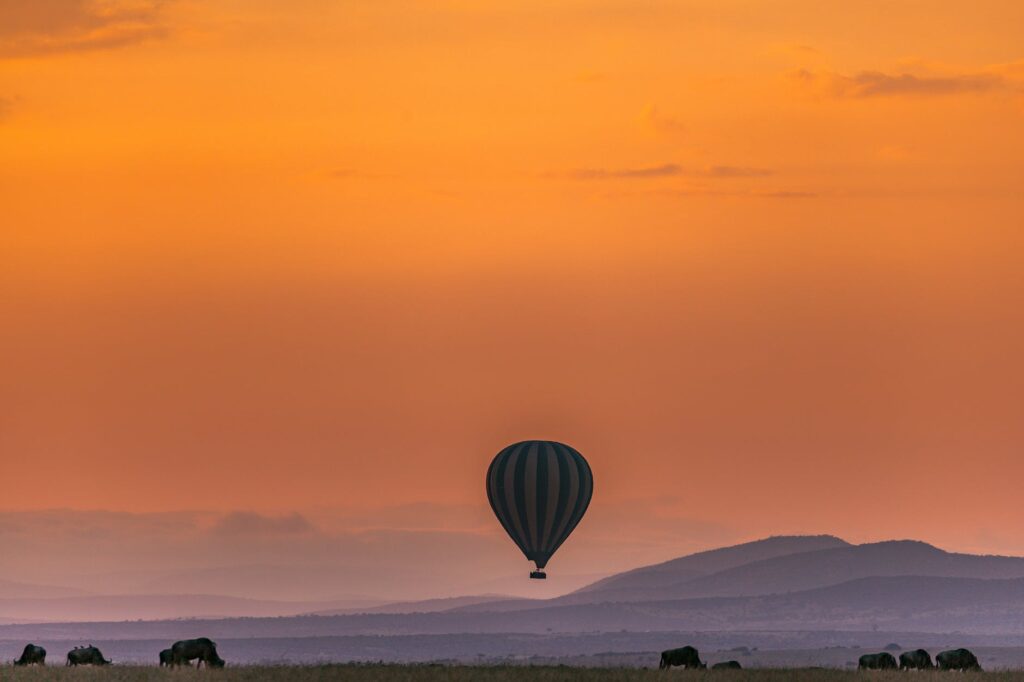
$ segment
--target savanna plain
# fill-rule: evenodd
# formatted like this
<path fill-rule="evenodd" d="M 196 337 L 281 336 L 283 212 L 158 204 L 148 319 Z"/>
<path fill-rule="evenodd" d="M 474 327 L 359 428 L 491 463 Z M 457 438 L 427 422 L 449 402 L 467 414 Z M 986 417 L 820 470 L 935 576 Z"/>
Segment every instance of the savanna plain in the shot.
<path fill-rule="evenodd" d="M 212 676 L 221 682 L 293 682 L 318 682 L 322 680 L 346 682 L 515 682 L 527 680 L 545 682 L 663 680 L 667 678 L 699 681 L 748 682 L 816 681 L 869 680 L 898 681 L 910 676 L 916 682 L 949 679 L 950 672 L 867 672 L 814 668 L 792 669 L 780 668 L 731 671 L 638 669 L 632 668 L 581 668 L 565 666 L 477 666 L 426 664 L 420 665 L 386 665 L 341 664 L 313 666 L 241 666 L 209 671 L 189 669 L 169 671 L 151 666 L 115 666 L 103 668 L 67 668 L 55 666 L 42 668 L 4 669 L 0 678 L 17 682 L 131 682 L 155 680 L 185 680 Z M 988 680 L 1024 680 L 1024 671 L 965 673 L 971 677 L 982 676 Z"/>

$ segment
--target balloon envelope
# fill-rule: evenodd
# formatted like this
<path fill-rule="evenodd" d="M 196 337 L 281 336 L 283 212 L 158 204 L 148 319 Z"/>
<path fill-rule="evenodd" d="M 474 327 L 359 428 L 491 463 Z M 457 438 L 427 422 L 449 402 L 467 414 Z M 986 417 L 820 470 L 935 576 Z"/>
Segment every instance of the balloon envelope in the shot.
<path fill-rule="evenodd" d="M 592 471 L 581 454 L 571 447 L 558 442 L 532 440 L 513 444 L 500 451 L 489 467 L 486 480 L 488 500 L 502 526 L 528 559 L 536 564 L 538 572 L 530 577 L 545 577 L 540 571 L 581 520 L 591 500 L 593 489 Z"/>

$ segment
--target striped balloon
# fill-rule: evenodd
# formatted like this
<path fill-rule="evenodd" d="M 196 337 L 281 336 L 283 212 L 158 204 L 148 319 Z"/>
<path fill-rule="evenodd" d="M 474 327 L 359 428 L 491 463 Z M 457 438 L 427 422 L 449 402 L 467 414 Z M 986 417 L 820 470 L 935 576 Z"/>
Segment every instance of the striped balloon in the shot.
<path fill-rule="evenodd" d="M 535 562 L 538 570 L 530 577 L 544 578 L 542 570 L 550 558 L 576 527 L 586 511 L 592 497 L 593 481 L 591 469 L 581 454 L 571 447 L 554 441 L 524 441 L 506 447 L 494 458 L 487 472 L 487 495 L 492 509 L 505 530 L 529 560 Z"/>

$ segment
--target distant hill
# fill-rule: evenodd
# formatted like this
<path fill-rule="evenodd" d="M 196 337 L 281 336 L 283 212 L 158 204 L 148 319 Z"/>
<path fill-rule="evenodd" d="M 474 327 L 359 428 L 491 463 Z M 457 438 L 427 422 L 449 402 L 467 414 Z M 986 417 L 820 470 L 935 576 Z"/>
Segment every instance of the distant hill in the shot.
<path fill-rule="evenodd" d="M 395 602 L 372 606 L 353 607 L 316 612 L 311 615 L 324 616 L 360 614 L 386 614 L 423 613 L 445 611 L 471 605 L 510 601 L 521 601 L 517 598 L 501 595 L 473 595 L 475 596 L 454 597 L 413 601 Z"/>
<path fill-rule="evenodd" d="M 672 597 L 760 595 L 799 591 L 841 583 L 861 578 L 888 576 L 922 576 L 988 579 L 1024 577 L 1024 558 L 961 554 L 947 552 L 925 543 L 916 541 L 890 541 L 829 549 L 757 561 L 689 581 L 671 588 Z"/>
<path fill-rule="evenodd" d="M 538 631 L 541 625 L 556 632 L 614 631 L 618 629 L 634 631 L 735 631 L 868 630 L 877 628 L 886 630 L 942 633 L 959 632 L 1024 635 L 1024 578 L 1004 579 L 957 578 L 930 576 L 875 576 L 804 591 L 754 596 L 693 598 L 669 600 L 580 604 L 551 604 L 545 607 L 497 613 L 475 613 L 481 619 L 472 623 L 481 632 L 500 623 L 510 631 Z"/>
<path fill-rule="evenodd" d="M 451 634 L 463 632 L 522 633 L 618 631 L 858 630 L 881 628 L 930 632 L 1024 633 L 1024 558 L 950 553 L 922 542 L 905 540 L 853 545 L 831 536 L 773 538 L 695 554 L 599 580 L 584 589 L 553 599 L 521 599 L 484 595 L 379 604 L 311 601 L 270 601 L 206 595 L 77 596 L 46 599 L 0 599 L 0 621 L 62 621 L 242 617 L 243 621 L 217 621 L 223 636 L 321 636 Z M 142 624 L 129 624 L 125 632 L 145 629 Z"/>
<path fill-rule="evenodd" d="M 65 639 L 77 632 L 96 632 L 95 639 L 173 639 L 199 632 L 216 639 L 247 638 L 359 636 L 363 637 L 476 634 L 615 633 L 699 632 L 708 633 L 749 632 L 852 632 L 879 631 L 1024 637 L 1024 579 L 982 579 L 909 576 L 864 578 L 814 590 L 764 596 L 699 598 L 650 602 L 550 605 L 516 611 L 450 611 L 423 613 L 305 616 L 101 623 L 70 625 L 57 623 L 0 627 L 0 640 Z"/>
<path fill-rule="evenodd" d="M 590 603 L 646 601 L 661 599 L 707 596 L 695 587 L 696 581 L 763 561 L 827 550 L 853 547 L 850 543 L 831 535 L 811 536 L 777 536 L 732 546 L 700 552 L 657 564 L 641 567 L 607 577 L 564 596 L 548 600 L 515 600 L 469 605 L 461 608 L 467 611 L 499 610 L 506 611 L 529 609 L 547 605 L 585 604 Z M 736 594 L 758 594 L 754 591 L 737 591 Z"/>
<path fill-rule="evenodd" d="M 598 593 L 611 598 L 627 598 L 635 591 L 645 592 L 671 588 L 679 584 L 755 562 L 813 551 L 851 547 L 849 543 L 837 537 L 826 535 L 814 536 L 777 536 L 733 546 L 701 552 L 653 565 L 635 569 L 606 578 L 576 591 L 576 595 Z"/>
<path fill-rule="evenodd" d="M 88 595 L 87 591 L 65 587 L 25 583 L 0 579 L 0 599 L 44 598 L 55 598 Z"/>
<path fill-rule="evenodd" d="M 876 650 L 890 642 L 931 648 L 1024 643 L 1024 558 L 949 553 L 926 543 L 906 540 L 853 545 L 831 536 L 773 538 L 691 555 L 596 581 L 584 589 L 553 599 L 520 599 L 483 595 L 380 604 L 262 601 L 210 595 L 76 596 L 52 598 L 0 599 L 0 652 L 11 657 L 24 642 L 99 641 L 112 655 L 146 661 L 168 641 L 201 634 L 218 640 L 230 660 L 279 660 L 291 655 L 313 663 L 331 657 L 402 661 L 446 658 L 479 661 L 483 655 L 522 659 L 525 653 L 565 656 L 634 652 L 645 666 L 659 649 L 684 643 L 730 647 L 872 647 Z M 840 662 L 857 659 L 853 651 L 835 654 Z M 1003 664 L 990 653 L 986 661 Z"/>
<path fill-rule="evenodd" d="M 0 598 L 0 622 L 12 623 L 45 622 L 156 620 L 182 618 L 267 617 L 293 616 L 323 610 L 337 611 L 341 608 L 354 608 L 353 604 L 346 602 L 301 602 L 248 599 L 215 595 L 189 594 L 171 594 L 167 595 L 98 595 L 46 598 Z"/>
<path fill-rule="evenodd" d="M 1024 577 L 1024 558 L 951 553 L 922 542 L 908 540 L 852 545 L 830 535 L 801 538 L 775 538 L 698 554 L 612 576 L 576 592 L 551 601 L 560 604 L 624 602 L 728 596 L 750 596 L 794 592 L 833 585 L 861 578 L 884 576 L 923 576 L 989 579 Z"/>

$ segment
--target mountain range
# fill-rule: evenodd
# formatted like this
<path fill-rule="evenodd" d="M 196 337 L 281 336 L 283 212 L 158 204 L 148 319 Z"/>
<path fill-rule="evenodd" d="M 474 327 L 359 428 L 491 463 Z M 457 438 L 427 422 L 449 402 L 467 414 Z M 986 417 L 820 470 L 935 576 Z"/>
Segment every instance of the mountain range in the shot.
<path fill-rule="evenodd" d="M 480 632 L 578 632 L 635 630 L 798 630 L 803 629 L 862 630 L 885 629 L 924 632 L 976 631 L 1024 634 L 1024 584 L 1024 558 L 953 553 L 912 539 L 854 545 L 834 536 L 782 536 L 706 551 L 616 574 L 559 597 L 544 600 L 482 595 L 420 601 L 386 603 L 363 600 L 326 602 L 274 601 L 198 595 L 83 595 L 40 586 L 0 583 L 0 622 L 156 619 L 191 617 L 278 617 L 269 623 L 248 622 L 246 629 L 262 636 L 275 636 Z"/>
<path fill-rule="evenodd" d="M 698 554 L 612 576 L 558 600 L 562 603 L 586 603 L 764 595 L 797 592 L 871 577 L 914 576 L 983 579 L 1024 578 L 1024 558 L 965 554 L 947 552 L 923 542 L 907 540 L 853 545 L 832 536 L 807 537 L 778 537 Z"/>

